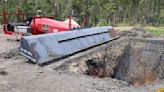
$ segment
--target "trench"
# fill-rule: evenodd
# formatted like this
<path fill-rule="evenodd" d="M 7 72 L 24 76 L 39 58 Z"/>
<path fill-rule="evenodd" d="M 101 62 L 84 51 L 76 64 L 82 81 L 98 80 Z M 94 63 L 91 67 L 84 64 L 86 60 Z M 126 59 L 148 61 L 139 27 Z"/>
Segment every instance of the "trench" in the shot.
<path fill-rule="evenodd" d="M 102 79 L 106 77 L 116 78 L 116 79 L 125 81 L 135 86 L 139 86 L 144 84 L 153 82 L 157 79 L 161 79 L 164 78 L 164 40 L 158 40 L 150 39 L 152 40 L 142 39 L 133 39 L 135 38 L 129 39 L 130 38 L 126 39 L 120 39 L 104 46 L 100 47 L 96 50 L 90 53 L 85 54 L 85 55 L 75 59 L 71 60 L 71 62 L 66 64 L 59 68 L 57 69 L 63 69 L 64 71 L 76 73 L 90 76 L 94 76 Z"/>

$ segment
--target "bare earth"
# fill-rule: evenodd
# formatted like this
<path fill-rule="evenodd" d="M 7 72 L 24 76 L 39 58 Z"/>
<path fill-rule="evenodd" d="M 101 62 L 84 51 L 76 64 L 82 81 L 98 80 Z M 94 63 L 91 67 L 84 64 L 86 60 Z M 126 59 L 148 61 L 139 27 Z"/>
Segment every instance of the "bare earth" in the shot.
<path fill-rule="evenodd" d="M 164 87 L 164 79 L 158 80 L 155 81 L 155 82 L 143 85 L 144 86 L 135 87 L 123 81 L 120 81 L 116 79 L 109 78 L 105 78 L 101 79 L 96 77 L 92 77 L 85 75 L 76 74 L 68 73 L 64 73 L 54 70 L 36 65 L 34 64 L 28 63 L 28 60 L 24 57 L 20 55 L 19 55 L 18 51 L 19 43 L 13 40 L 12 40 L 14 37 L 5 36 L 1 34 L 0 35 L 0 43 L 1 41 L 0 50 L 0 92 L 154 92 L 158 89 Z"/>

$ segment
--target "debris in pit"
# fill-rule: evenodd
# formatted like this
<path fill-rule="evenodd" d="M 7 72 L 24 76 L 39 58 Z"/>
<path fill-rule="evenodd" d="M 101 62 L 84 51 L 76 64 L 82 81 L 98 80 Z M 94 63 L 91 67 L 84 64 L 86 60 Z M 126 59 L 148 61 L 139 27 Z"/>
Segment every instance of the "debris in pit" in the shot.
<path fill-rule="evenodd" d="M 96 77 L 102 78 L 107 76 L 105 68 L 105 63 L 103 62 L 96 62 L 96 58 L 95 60 L 90 60 L 86 61 L 87 67 L 88 65 L 87 75 L 94 76 L 98 76 Z"/>

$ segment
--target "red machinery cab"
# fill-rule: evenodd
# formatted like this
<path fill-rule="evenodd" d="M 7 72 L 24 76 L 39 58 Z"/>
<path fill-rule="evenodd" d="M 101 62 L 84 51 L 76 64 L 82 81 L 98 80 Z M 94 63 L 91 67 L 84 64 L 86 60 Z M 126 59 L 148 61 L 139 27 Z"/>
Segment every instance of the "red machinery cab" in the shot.
<path fill-rule="evenodd" d="M 54 20 L 50 18 L 44 17 L 34 17 L 30 25 L 32 33 L 31 31 L 31 33 L 35 35 L 40 34 L 47 33 L 51 33 L 58 32 L 67 31 L 71 29 L 78 28 L 79 28 L 81 27 L 77 24 L 73 24 L 71 19 L 70 18 L 71 22 L 72 23 L 66 23 L 68 22 Z"/>

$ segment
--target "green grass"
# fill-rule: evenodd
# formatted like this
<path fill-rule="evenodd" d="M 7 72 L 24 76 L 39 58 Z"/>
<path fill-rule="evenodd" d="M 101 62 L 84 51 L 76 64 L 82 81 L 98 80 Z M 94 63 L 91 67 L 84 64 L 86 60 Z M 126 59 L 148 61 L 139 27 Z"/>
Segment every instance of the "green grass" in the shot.
<path fill-rule="evenodd" d="M 164 27 L 151 27 L 147 26 L 149 27 L 141 27 L 143 28 L 148 32 L 157 37 L 164 37 Z M 129 30 L 133 28 L 136 28 L 138 26 L 127 26 L 123 27 L 114 27 L 115 30 L 120 32 Z"/>
<path fill-rule="evenodd" d="M 145 27 L 145 29 L 153 35 L 159 37 L 164 37 L 164 27 Z"/>

